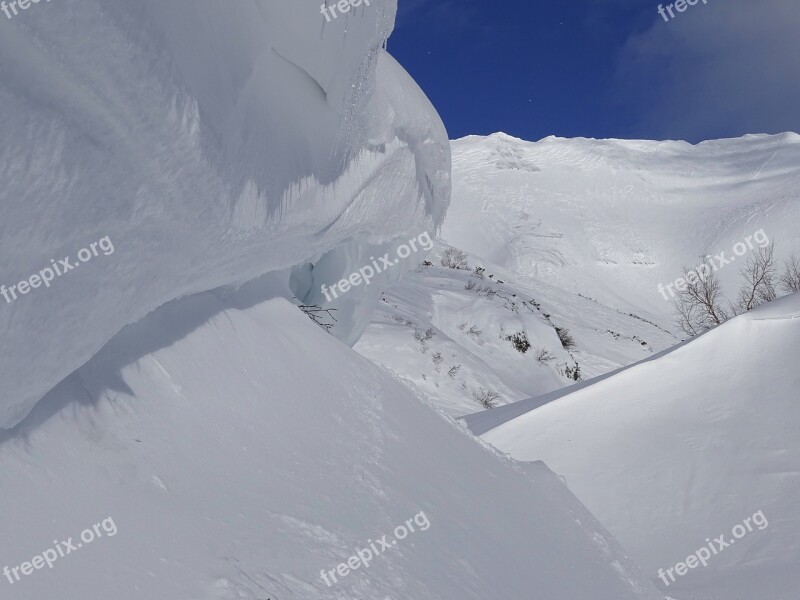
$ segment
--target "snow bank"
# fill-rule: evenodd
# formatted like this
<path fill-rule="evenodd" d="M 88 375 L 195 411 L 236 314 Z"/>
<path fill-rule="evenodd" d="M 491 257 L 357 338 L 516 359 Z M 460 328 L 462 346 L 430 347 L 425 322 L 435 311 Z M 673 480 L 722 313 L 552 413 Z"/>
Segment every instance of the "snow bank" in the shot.
<path fill-rule="evenodd" d="M 449 145 L 440 119 L 416 85 L 381 48 L 394 25 L 395 0 L 374 0 L 327 24 L 316 3 L 291 0 L 220 2 L 213 0 L 60 0 L 0 21 L 0 200 L 0 285 L 13 286 L 68 256 L 107 235 L 116 252 L 96 258 L 9 303 L 0 299 L 0 376 L 5 392 L 0 405 L 0 428 L 15 425 L 42 395 L 93 355 L 113 334 L 171 299 L 248 280 L 271 271 L 305 269 L 306 278 L 286 291 L 305 302 L 319 302 L 319 286 L 347 276 L 368 256 L 407 236 L 436 230 L 449 198 Z M 386 281 L 356 291 L 339 308 L 336 335 L 351 343 L 366 324 L 366 313 Z"/>
<path fill-rule="evenodd" d="M 257 301 L 270 291 L 257 281 L 236 294 L 207 293 L 172 302 L 119 333 L 97 356 L 46 396 L 19 427 L 0 441 L 0 493 L 4 500 L 0 565 L 18 565 L 44 550 L 110 515 L 119 530 L 59 559 L 53 569 L 39 570 L 12 585 L 2 579 L 3 597 L 18 600 L 110 598 L 117 600 L 168 598 L 175 600 L 375 600 L 394 597 L 427 600 L 543 599 L 552 600 L 659 600 L 662 596 L 636 571 L 617 544 L 547 468 L 540 464 L 523 468 L 476 443 L 474 438 L 421 403 L 405 387 L 315 325 L 285 300 Z M 321 569 L 331 569 L 423 510 L 431 525 L 385 550 L 368 568 L 355 570 L 329 588 L 320 577 Z"/>
<path fill-rule="evenodd" d="M 654 581 L 659 568 L 670 568 L 722 533 L 728 542 L 733 527 L 761 509 L 770 527 L 749 533 L 715 556 L 705 569 L 695 569 L 668 588 L 676 598 L 795 598 L 799 583 L 800 529 L 796 514 L 800 499 L 800 407 L 797 402 L 800 374 L 796 366 L 800 333 L 800 294 L 793 294 L 734 319 L 712 331 L 654 359 L 643 362 L 535 408 L 535 400 L 524 406 L 528 411 L 518 417 L 506 406 L 503 422 L 497 423 L 481 437 L 520 460 L 543 460 L 566 480 L 570 488 L 619 540 Z"/>

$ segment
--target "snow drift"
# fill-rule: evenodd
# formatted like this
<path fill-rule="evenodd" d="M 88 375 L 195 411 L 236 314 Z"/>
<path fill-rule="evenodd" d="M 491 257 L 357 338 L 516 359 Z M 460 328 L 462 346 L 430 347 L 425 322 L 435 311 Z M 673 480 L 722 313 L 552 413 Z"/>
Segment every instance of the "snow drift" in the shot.
<path fill-rule="evenodd" d="M 543 460 L 567 481 L 569 486 L 655 581 L 657 569 L 671 567 L 705 544 L 704 540 L 725 533 L 728 541 L 733 526 L 761 509 L 770 527 L 750 533 L 714 557 L 706 568 L 693 571 L 669 586 L 669 593 L 677 598 L 742 600 L 754 598 L 795 599 L 799 584 L 800 528 L 796 515 L 800 500 L 800 408 L 797 403 L 800 374 L 796 367 L 800 335 L 800 294 L 793 294 L 745 314 L 685 344 L 612 375 L 548 397 L 533 399 L 466 419 L 491 444 L 521 460 Z"/>
<path fill-rule="evenodd" d="M 99 354 L 45 397 L 21 426 L 0 441 L 0 493 L 4 499 L 0 564 L 17 565 L 64 539 L 110 515 L 119 529 L 114 537 L 103 537 L 12 585 L 0 580 L 4 599 L 29 600 L 57 597 L 69 600 L 168 598 L 175 600 L 376 600 L 385 598 L 547 600 L 658 600 L 662 597 L 638 572 L 615 542 L 546 467 L 506 461 L 414 397 L 404 386 L 326 333 L 283 299 L 263 300 L 270 287 L 262 280 L 233 293 L 204 293 L 170 303 L 118 334 Z M 431 528 L 413 534 L 380 555 L 367 569 L 357 569 L 329 588 L 319 576 L 421 511 L 427 515 Z"/>
<path fill-rule="evenodd" d="M 320 284 L 339 280 L 392 241 L 438 227 L 449 198 L 449 145 L 440 119 L 413 81 L 381 47 L 393 27 L 395 1 L 377 0 L 327 24 L 316 3 L 291 0 L 220 2 L 209 0 L 60 0 L 0 21 L 0 201 L 0 284 L 12 286 L 106 235 L 115 245 L 115 254 L 94 260 L 9 303 L 0 300 L 0 376 L 5 392 L 0 405 L 0 428 L 17 424 L 42 395 L 95 354 L 116 332 L 171 299 L 250 280 L 267 272 L 283 272 L 284 294 L 311 304 L 320 300 Z M 354 291 L 338 306 L 336 335 L 349 343 L 356 339 L 384 281 Z"/>

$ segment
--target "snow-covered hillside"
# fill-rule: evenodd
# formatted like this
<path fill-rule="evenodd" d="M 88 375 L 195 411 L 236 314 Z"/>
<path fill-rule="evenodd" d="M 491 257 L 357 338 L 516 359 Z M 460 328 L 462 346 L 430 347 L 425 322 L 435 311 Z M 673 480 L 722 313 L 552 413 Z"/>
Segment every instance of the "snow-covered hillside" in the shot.
<path fill-rule="evenodd" d="M 732 528 L 760 510 L 769 524 L 751 532 L 713 556 L 708 565 L 670 583 L 669 593 L 677 598 L 741 600 L 794 600 L 800 587 L 800 523 L 797 512 L 800 505 L 800 406 L 798 402 L 800 375 L 796 367 L 800 337 L 800 293 L 758 308 L 670 351 L 570 393 L 526 401 L 466 418 L 471 427 L 494 446 L 521 460 L 544 460 L 624 545 L 655 582 L 658 569 L 671 567 L 722 533 L 726 543 L 730 541 Z"/>
<path fill-rule="evenodd" d="M 385 292 L 371 323 L 354 348 L 423 393 L 435 404 L 452 416 L 464 416 L 486 407 L 480 400 L 487 391 L 498 395 L 489 404 L 499 406 L 560 389 L 581 380 L 603 374 L 653 355 L 656 350 L 678 342 L 679 338 L 668 330 L 633 314 L 628 314 L 545 282 L 524 277 L 474 256 L 469 257 L 469 269 L 457 270 L 439 266 L 444 247 L 439 243 L 428 257 L 431 264 L 407 273 L 399 283 Z M 566 349 L 559 338 L 557 329 L 564 329 L 574 338 L 575 348 Z M 476 276 L 474 267 L 482 267 L 484 272 Z"/>
<path fill-rule="evenodd" d="M 725 251 L 730 258 L 733 245 L 762 228 L 776 244 L 776 254 L 800 253 L 800 134 L 746 136 L 691 145 L 685 142 L 546 138 L 537 142 L 528 142 L 500 133 L 486 137 L 470 136 L 453 142 L 453 201 L 441 234 L 444 241 L 516 273 L 591 297 L 613 308 L 635 313 L 663 325 L 670 321 L 670 305 L 659 292 L 658 283 L 669 284 L 684 273 L 682 265 L 695 266 L 699 256 Z M 738 279 L 736 264 L 720 270 L 719 276 L 726 285 Z"/>
<path fill-rule="evenodd" d="M 433 265 L 410 274 L 388 292 L 356 349 L 413 385 L 451 415 L 460 416 L 479 410 L 482 389 L 496 393 L 495 406 L 553 392 L 575 382 L 576 366 L 581 381 L 599 376 L 649 357 L 680 342 L 686 335 L 674 325 L 672 304 L 659 290 L 698 264 L 699 253 L 735 259 L 717 272 L 730 298 L 739 284 L 739 265 L 766 240 L 774 241 L 778 258 L 800 251 L 800 135 L 790 133 L 774 136 L 755 135 L 700 143 L 546 138 L 538 142 L 526 142 L 501 133 L 486 137 L 472 136 L 453 142 L 453 195 L 440 242 L 430 259 Z M 468 270 L 440 268 L 439 258 L 448 244 L 468 252 Z M 523 354 L 516 351 L 508 337 L 523 331 L 532 347 Z M 556 327 L 567 331 L 576 344 L 567 352 L 555 335 Z M 737 257 L 731 248 L 755 234 L 745 255 Z M 435 337 L 421 345 L 413 334 L 431 329 Z M 535 359 L 542 350 L 547 352 L 545 361 Z M 486 269 L 482 277 L 474 273 L 475 267 Z"/>

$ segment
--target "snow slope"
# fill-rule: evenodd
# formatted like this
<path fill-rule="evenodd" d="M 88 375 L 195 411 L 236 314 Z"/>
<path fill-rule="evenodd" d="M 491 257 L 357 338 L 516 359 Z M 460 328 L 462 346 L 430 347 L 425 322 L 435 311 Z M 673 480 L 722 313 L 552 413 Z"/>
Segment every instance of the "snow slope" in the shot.
<path fill-rule="evenodd" d="M 204 293 L 170 303 L 118 334 L 95 358 L 53 390 L 15 430 L 4 433 L 0 445 L 0 493 L 5 501 L 0 522 L 0 565 L 18 565 L 50 547 L 52 540 L 78 539 L 80 531 L 111 515 L 118 529 L 116 535 L 102 537 L 11 585 L 1 579 L 3 599 L 28 600 L 56 597 L 72 600 L 164 598 L 175 600 L 287 600 L 408 598 L 434 600 L 501 598 L 505 600 L 656 600 L 663 597 L 640 575 L 617 544 L 547 468 L 540 464 L 521 466 L 505 460 L 414 397 L 406 388 L 325 332 L 284 299 L 269 300 L 272 285 L 266 277 L 239 290 Z M 423 510 L 431 525 L 387 549 L 366 569 L 355 570 L 329 588 L 319 576 L 383 535 Z"/>
<path fill-rule="evenodd" d="M 658 291 L 658 283 L 669 284 L 684 273 L 682 266 L 697 266 L 698 256 L 725 251 L 730 258 L 732 246 L 761 228 L 776 244 L 777 256 L 800 252 L 800 234 L 796 225 L 800 217 L 800 135 L 789 133 L 708 141 L 693 145 L 680 141 L 611 140 L 547 138 L 532 143 L 499 133 L 487 137 L 471 136 L 453 141 L 453 202 L 442 230 L 442 240 L 517 274 L 555 285 L 563 290 L 588 296 L 614 309 L 632 312 L 666 327 L 671 319 L 671 306 Z M 718 271 L 726 286 L 738 279 L 736 264 Z"/>
<path fill-rule="evenodd" d="M 61 0 L 35 6 L 12 19 L 0 18 L 0 218 L 0 284 L 11 286 L 51 266 L 52 258 L 70 257 L 107 235 L 116 249 L 9 303 L 0 300 L 0 376 L 5 392 L 0 405 L 0 429 L 17 423 L 41 396 L 88 360 L 114 333 L 172 299 L 245 281 L 269 272 L 298 268 L 294 293 L 301 302 L 318 303 L 320 284 L 339 280 L 395 240 L 438 227 L 449 198 L 449 144 L 439 117 L 414 82 L 381 47 L 393 28 L 395 0 L 377 0 L 327 24 L 316 3 L 287 0 L 220 2 L 213 0 Z M 349 343 L 357 339 L 386 279 L 355 291 L 338 308 L 339 321 L 333 333 Z"/>
<path fill-rule="evenodd" d="M 742 600 L 748 599 L 794 600 L 800 587 L 800 523 L 797 512 L 800 501 L 800 408 L 797 403 L 800 378 L 795 362 L 800 344 L 800 295 L 793 294 L 738 317 L 696 339 L 618 373 L 550 398 L 536 399 L 466 419 L 488 442 L 519 460 L 544 460 L 623 544 L 654 581 L 659 568 L 671 567 L 705 544 L 704 540 L 725 533 L 728 541 L 733 527 L 761 509 L 770 526 L 750 533 L 712 558 L 707 567 L 690 572 L 668 588 L 675 598 Z"/>
<path fill-rule="evenodd" d="M 696 267 L 700 252 L 736 259 L 731 248 L 759 230 L 776 243 L 776 257 L 800 252 L 800 136 L 790 133 L 774 136 L 755 135 L 700 143 L 548 138 L 531 143 L 499 133 L 487 137 L 473 136 L 453 141 L 453 194 L 439 244 L 430 258 L 433 266 L 409 274 L 388 292 L 355 348 L 409 383 L 452 416 L 462 416 L 481 409 L 473 394 L 481 388 L 497 392 L 496 406 L 534 397 L 526 406 L 550 400 L 573 379 L 562 374 L 578 365 L 583 380 L 610 373 L 670 348 L 686 336 L 673 325 L 672 305 L 659 292 L 658 283 L 668 284 L 684 274 L 682 266 Z M 439 257 L 448 244 L 468 252 L 469 272 L 440 268 Z M 739 267 L 735 262 L 717 271 L 729 299 L 739 285 Z M 523 330 L 533 347 L 523 355 L 513 349 L 506 335 Z M 554 327 L 567 328 L 576 346 L 567 354 L 554 335 Z M 430 328 L 436 334 L 425 349 L 412 335 Z M 486 426 L 521 405 L 471 420 L 487 419 Z M 463 289 L 470 282 L 497 292 L 495 296 Z M 544 364 L 535 360 L 535 350 L 544 349 L 554 358 Z M 470 272 L 478 265 L 487 269 L 483 280 Z M 481 335 L 468 335 L 459 325 L 475 326 Z M 436 352 L 443 356 L 439 366 L 432 361 Z"/>
<path fill-rule="evenodd" d="M 428 257 L 433 266 L 424 266 L 405 274 L 400 282 L 385 292 L 370 324 L 353 348 L 412 386 L 449 415 L 459 417 L 483 409 L 478 400 L 481 388 L 499 394 L 493 405 L 501 406 L 557 390 L 575 382 L 574 368 L 579 367 L 579 378 L 590 378 L 652 356 L 655 350 L 674 344 L 679 338 L 659 326 L 544 282 L 526 278 L 474 256 L 469 257 L 470 270 L 456 270 L 440 266 L 440 257 L 444 247 L 439 242 Z M 576 348 L 568 351 L 561 344 L 555 327 L 566 327 L 575 340 Z M 521 350 L 509 340 L 522 332 L 531 348 Z M 434 337 L 422 343 L 419 339 L 429 328 Z M 486 268 L 482 276 L 474 275 L 475 266 Z M 544 351 L 548 352 L 543 361 L 536 358 Z"/>

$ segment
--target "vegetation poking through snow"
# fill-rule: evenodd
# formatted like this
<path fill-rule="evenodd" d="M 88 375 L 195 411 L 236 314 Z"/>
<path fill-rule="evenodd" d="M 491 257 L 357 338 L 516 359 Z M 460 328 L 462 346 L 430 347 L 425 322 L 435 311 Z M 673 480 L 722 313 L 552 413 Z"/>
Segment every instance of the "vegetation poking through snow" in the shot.
<path fill-rule="evenodd" d="M 524 330 L 519 332 L 505 336 L 505 339 L 511 342 L 517 351 L 524 354 L 531 348 L 531 345 Z"/>
<path fill-rule="evenodd" d="M 544 364 L 548 363 L 550 361 L 555 360 L 556 357 L 547 349 L 543 347 L 535 348 L 534 355 L 538 362 Z"/>
<path fill-rule="evenodd" d="M 484 408 L 489 409 L 494 408 L 496 400 L 500 398 L 499 394 L 486 388 L 480 387 L 477 391 L 473 390 L 472 393 L 473 398 L 479 402 Z"/>
<path fill-rule="evenodd" d="M 325 309 L 318 305 L 301 305 L 299 307 L 311 320 L 321 327 L 329 331 L 333 326 L 336 321 L 332 314 L 332 311 L 338 310 L 333 308 Z"/>
<path fill-rule="evenodd" d="M 576 346 L 574 339 L 566 328 L 556 326 L 555 329 L 563 348 L 568 351 L 574 350 Z"/>
<path fill-rule="evenodd" d="M 444 251 L 441 260 L 441 265 L 448 268 L 464 270 L 468 268 L 467 257 L 466 253 L 458 249 L 451 247 Z"/>

